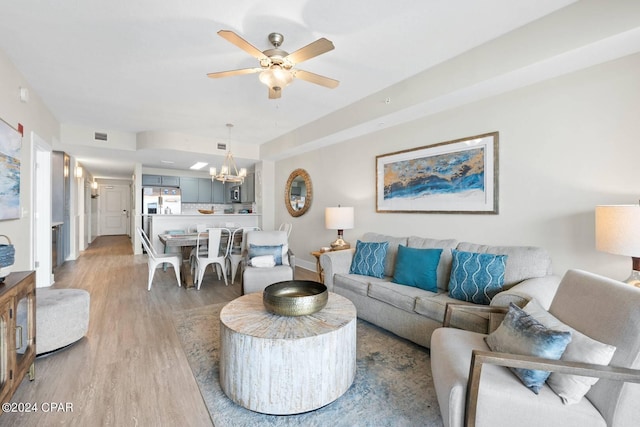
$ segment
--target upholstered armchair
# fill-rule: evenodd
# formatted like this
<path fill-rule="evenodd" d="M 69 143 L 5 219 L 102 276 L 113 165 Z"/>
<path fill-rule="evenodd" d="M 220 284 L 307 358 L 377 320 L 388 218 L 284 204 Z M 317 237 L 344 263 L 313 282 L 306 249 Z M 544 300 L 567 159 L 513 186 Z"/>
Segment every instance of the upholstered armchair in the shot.
<path fill-rule="evenodd" d="M 640 418 L 640 310 L 640 289 L 623 283 L 580 270 L 570 270 L 563 278 L 547 313 L 534 300 L 521 310 L 514 306 L 509 308 L 507 316 L 497 330 L 488 335 L 446 327 L 437 329 L 433 334 L 431 342 L 431 359 L 434 383 L 444 423 L 448 427 L 473 426 L 594 426 L 629 427 L 638 425 Z M 571 339 L 558 360 L 500 352 L 490 351 L 489 343 L 495 347 L 497 339 L 503 339 L 509 346 L 509 341 L 518 340 L 517 334 L 502 334 L 513 323 L 507 320 L 515 313 L 524 313 L 544 325 L 540 330 L 558 336 L 570 331 Z M 509 368 L 552 372 L 548 378 L 543 377 L 537 394 L 515 375 Z M 468 310 L 474 307 L 450 306 L 448 310 Z M 478 307 L 486 310 L 494 307 Z"/>
<path fill-rule="evenodd" d="M 243 264 L 243 272 L 242 276 L 243 294 L 255 292 L 262 292 L 268 285 L 282 281 L 293 280 L 295 268 L 295 256 L 288 247 L 287 231 L 249 231 L 246 235 L 246 243 Z M 266 258 L 269 262 L 262 264 L 257 261 L 264 262 Z"/>

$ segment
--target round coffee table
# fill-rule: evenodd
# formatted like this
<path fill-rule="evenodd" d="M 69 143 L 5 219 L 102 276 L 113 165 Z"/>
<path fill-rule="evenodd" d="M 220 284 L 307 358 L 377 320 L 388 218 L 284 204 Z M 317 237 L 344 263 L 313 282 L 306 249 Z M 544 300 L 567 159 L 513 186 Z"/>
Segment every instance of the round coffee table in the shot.
<path fill-rule="evenodd" d="M 308 316 L 292 317 L 275 315 L 266 311 L 262 301 L 262 293 L 251 293 L 236 299 L 227 304 L 220 313 L 220 383 L 225 394 L 237 404 L 257 412 L 276 415 L 295 414 L 310 411 L 329 404 L 346 392 L 353 382 L 356 370 L 356 308 L 348 299 L 334 293 L 329 293 L 327 305 L 323 310 Z"/>

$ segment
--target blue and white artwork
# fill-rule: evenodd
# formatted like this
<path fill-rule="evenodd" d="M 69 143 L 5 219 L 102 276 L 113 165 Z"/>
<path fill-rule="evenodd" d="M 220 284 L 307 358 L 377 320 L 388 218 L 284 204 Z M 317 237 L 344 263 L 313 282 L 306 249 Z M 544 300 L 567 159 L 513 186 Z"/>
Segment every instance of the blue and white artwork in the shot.
<path fill-rule="evenodd" d="M 15 219 L 20 218 L 20 170 L 21 162 L 20 158 L 22 137 L 20 133 L 2 120 L 0 120 L 0 220 Z"/>
<path fill-rule="evenodd" d="M 380 156 L 377 157 L 377 211 L 438 212 L 468 212 L 497 213 L 497 133 L 488 134 Z"/>

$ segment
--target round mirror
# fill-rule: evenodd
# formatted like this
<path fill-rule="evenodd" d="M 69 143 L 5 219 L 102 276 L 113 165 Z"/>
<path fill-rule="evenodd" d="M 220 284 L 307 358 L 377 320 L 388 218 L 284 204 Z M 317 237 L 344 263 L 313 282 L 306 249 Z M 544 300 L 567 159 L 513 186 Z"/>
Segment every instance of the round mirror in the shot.
<path fill-rule="evenodd" d="M 303 215 L 310 207 L 312 200 L 312 187 L 310 178 L 307 172 L 303 169 L 295 169 L 290 175 L 285 188 L 285 204 L 291 216 L 297 217 Z"/>

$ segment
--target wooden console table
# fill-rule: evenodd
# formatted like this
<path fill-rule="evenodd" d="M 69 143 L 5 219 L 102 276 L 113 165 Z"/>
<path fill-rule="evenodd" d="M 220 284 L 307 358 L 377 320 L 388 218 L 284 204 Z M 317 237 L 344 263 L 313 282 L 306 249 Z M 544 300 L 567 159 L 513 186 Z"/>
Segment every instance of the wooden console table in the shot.
<path fill-rule="evenodd" d="M 260 292 L 247 294 L 228 303 L 220 312 L 220 381 L 222 389 L 229 398 L 238 404 L 256 412 L 277 415 L 302 413 L 327 405 L 345 393 L 354 380 L 356 371 L 356 308 L 348 299 L 331 292 L 326 307 L 321 311 L 307 316 L 291 317 L 274 315 L 266 311 Z"/>
<path fill-rule="evenodd" d="M 2 350 L 0 354 L 0 403 L 9 402 L 13 394 L 28 373 L 30 381 L 34 379 L 35 375 L 34 363 L 36 350 L 35 346 L 36 342 L 35 301 L 35 271 L 15 272 L 8 275 L 0 286 L 0 339 L 0 346 Z M 26 303 L 20 304 L 20 310 L 26 310 L 26 326 L 17 325 L 19 304 L 23 299 Z"/>

